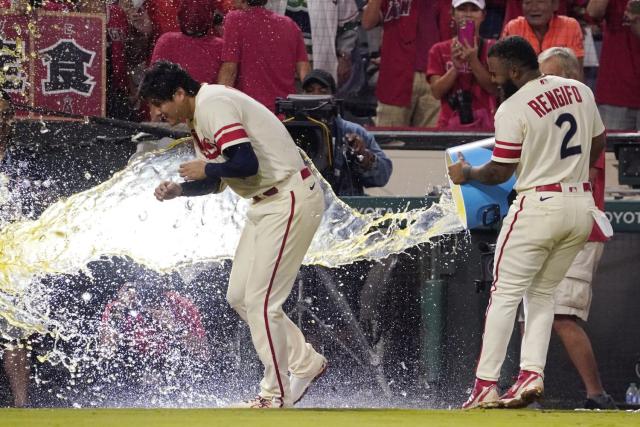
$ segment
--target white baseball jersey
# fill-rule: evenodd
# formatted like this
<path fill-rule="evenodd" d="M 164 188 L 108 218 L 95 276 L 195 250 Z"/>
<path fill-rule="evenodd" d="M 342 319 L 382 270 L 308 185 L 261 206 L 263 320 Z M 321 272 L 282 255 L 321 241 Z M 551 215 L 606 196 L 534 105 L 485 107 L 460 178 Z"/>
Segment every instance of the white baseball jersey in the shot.
<path fill-rule="evenodd" d="M 235 89 L 221 85 L 203 84 L 196 96 L 194 118 L 190 124 L 194 141 L 194 146 L 198 157 L 208 162 L 226 162 L 225 158 L 222 154 L 223 150 L 234 145 L 247 142 L 251 144 L 259 163 L 258 174 L 245 178 L 222 178 L 224 182 L 243 198 L 249 198 L 263 193 L 300 170 L 305 166 L 295 144 L 285 127 L 267 108 L 247 95 Z"/>
<path fill-rule="evenodd" d="M 500 105 L 495 115 L 495 137 L 496 143 L 491 160 L 502 163 L 519 163 L 516 170 L 517 179 L 514 188 L 518 192 L 538 186 L 564 182 L 569 183 L 587 182 L 592 138 L 604 132 L 605 128 L 598 112 L 592 91 L 585 85 L 577 81 L 554 76 L 543 76 L 528 82 L 513 95 Z"/>

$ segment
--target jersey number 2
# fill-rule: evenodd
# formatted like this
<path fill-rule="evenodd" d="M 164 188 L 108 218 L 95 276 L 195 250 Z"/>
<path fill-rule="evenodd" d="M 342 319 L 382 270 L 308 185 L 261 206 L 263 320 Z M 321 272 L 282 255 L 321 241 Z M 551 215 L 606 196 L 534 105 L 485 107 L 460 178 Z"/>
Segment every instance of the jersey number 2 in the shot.
<path fill-rule="evenodd" d="M 575 134 L 577 130 L 577 126 L 576 121 L 573 115 L 569 113 L 562 113 L 558 118 L 555 123 L 555 125 L 561 128 L 564 123 L 567 122 L 569 123 L 569 128 L 565 134 L 562 143 L 561 147 L 560 154 L 561 159 L 574 155 L 581 154 L 582 152 L 580 145 L 574 146 L 569 147 L 568 145 L 571 139 Z"/>

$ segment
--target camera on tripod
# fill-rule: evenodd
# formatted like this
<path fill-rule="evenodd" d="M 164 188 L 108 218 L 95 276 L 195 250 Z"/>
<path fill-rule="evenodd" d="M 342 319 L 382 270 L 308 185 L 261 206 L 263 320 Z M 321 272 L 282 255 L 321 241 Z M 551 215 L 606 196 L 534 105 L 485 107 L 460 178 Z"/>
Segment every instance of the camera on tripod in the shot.
<path fill-rule="evenodd" d="M 330 95 L 290 95 L 286 98 L 276 98 L 276 114 L 284 116 L 283 123 L 297 145 L 302 148 L 326 180 L 332 184 L 333 174 L 334 145 L 333 140 L 333 132 L 335 120 L 342 111 L 342 101 L 337 99 Z"/>

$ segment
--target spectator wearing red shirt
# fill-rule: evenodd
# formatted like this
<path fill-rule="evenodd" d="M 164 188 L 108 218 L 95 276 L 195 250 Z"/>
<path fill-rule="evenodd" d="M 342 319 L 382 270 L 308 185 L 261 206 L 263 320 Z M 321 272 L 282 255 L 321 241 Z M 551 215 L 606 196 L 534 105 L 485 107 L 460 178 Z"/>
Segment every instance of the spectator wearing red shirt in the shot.
<path fill-rule="evenodd" d="M 432 94 L 424 73 L 426 69 L 429 49 L 439 40 L 438 23 L 438 6 L 435 1 L 415 0 L 369 0 L 362 16 L 362 28 L 369 30 L 382 23 L 383 29 L 379 74 L 377 83 L 376 94 L 378 101 L 377 113 L 375 122 L 377 126 L 407 126 L 430 127 L 436 124 L 440 106 Z"/>
<path fill-rule="evenodd" d="M 496 106 L 495 96 L 497 89 L 491 80 L 487 64 L 487 54 L 494 41 L 479 37 L 479 29 L 485 15 L 484 10 L 485 0 L 452 0 L 453 10 L 452 14 L 457 26 L 464 26 L 470 21 L 476 26 L 472 45 L 455 37 L 449 40 L 437 43 L 430 50 L 427 74 L 434 96 L 441 101 L 441 111 L 438 120 L 438 129 L 472 128 L 478 130 L 493 130 L 493 117 Z"/>
<path fill-rule="evenodd" d="M 107 304 L 102 315 L 100 330 L 100 343 L 103 354 L 112 358 L 127 355 L 135 355 L 140 363 L 157 365 L 173 361 L 164 359 L 168 356 L 168 350 L 173 349 L 181 351 L 187 356 L 195 357 L 201 360 L 208 360 L 209 354 L 208 341 L 198 308 L 191 300 L 174 291 L 160 289 L 155 284 L 139 281 L 134 283 L 125 283 L 118 291 L 116 297 Z"/>
<path fill-rule="evenodd" d="M 214 11 L 212 2 L 197 0 L 182 0 L 178 13 L 178 20 L 181 31 L 164 33 L 156 42 L 151 59 L 152 64 L 160 60 L 165 60 L 178 64 L 184 69 L 196 80 L 202 83 L 216 83 L 222 60 L 221 60 L 223 40 L 211 33 L 214 21 Z"/>
<path fill-rule="evenodd" d="M 296 93 L 295 78 L 303 79 L 311 69 L 300 29 L 289 17 L 279 15 L 265 8 L 266 0 L 236 0 L 239 10 L 231 11 L 226 15 L 224 23 L 224 45 L 222 57 L 223 62 L 219 74 L 218 83 L 237 88 L 275 112 L 275 99 Z"/>
<path fill-rule="evenodd" d="M 582 30 L 578 21 L 573 18 L 555 14 L 559 5 L 558 0 L 523 0 L 522 5 L 523 15 L 508 22 L 502 32 L 502 38 L 515 35 L 525 38 L 532 46 L 537 55 L 550 47 L 567 47 L 573 50 L 582 67 L 584 56 L 584 50 Z"/>
<path fill-rule="evenodd" d="M 624 18 L 629 0 L 590 0 L 586 10 L 590 16 L 597 19 L 604 19 L 603 38 L 599 70 L 596 87 L 596 98 L 603 121 L 606 127 L 611 130 L 640 130 L 640 39 L 633 32 L 628 20 Z"/>

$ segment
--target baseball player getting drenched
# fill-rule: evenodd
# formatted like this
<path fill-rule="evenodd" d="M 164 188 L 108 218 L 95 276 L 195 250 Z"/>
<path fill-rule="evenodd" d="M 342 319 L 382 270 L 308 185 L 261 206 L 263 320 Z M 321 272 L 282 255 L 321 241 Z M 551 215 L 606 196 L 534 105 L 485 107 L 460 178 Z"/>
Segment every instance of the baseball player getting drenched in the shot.
<path fill-rule="evenodd" d="M 218 192 L 228 186 L 241 197 L 252 200 L 234 258 L 227 294 L 229 303 L 249 326 L 253 343 L 265 370 L 258 397 L 233 406 L 251 408 L 275 408 L 290 407 L 300 400 L 311 383 L 326 370 L 326 359 L 314 350 L 294 323 L 284 313 L 282 306 L 290 293 L 301 263 L 321 220 L 324 209 L 324 197 L 319 185 L 304 163 L 295 144 L 284 126 L 266 107 L 239 91 L 222 85 L 200 84 L 176 64 L 161 61 L 150 67 L 145 73 L 140 89 L 140 97 L 156 107 L 171 125 L 187 121 L 191 128 L 197 159 L 180 165 L 179 174 L 186 182 L 179 183 L 164 181 L 155 190 L 156 199 L 163 201 L 182 196 L 195 196 Z"/>
<path fill-rule="evenodd" d="M 489 69 L 492 79 L 502 90 L 504 99 L 495 115 L 495 146 L 491 160 L 483 165 L 471 167 L 463 158 L 448 168 L 452 183 L 459 184 L 474 180 L 487 184 L 503 183 L 516 172 L 515 189 L 518 195 L 505 218 L 497 241 L 493 283 L 486 315 L 482 347 L 476 372 L 476 380 L 470 396 L 462 408 L 489 407 L 522 408 L 543 396 L 543 375 L 554 315 L 553 292 L 589 236 L 595 218 L 601 217 L 595 206 L 589 181 L 589 166 L 596 162 L 605 145 L 604 127 L 590 89 L 579 81 L 540 74 L 536 53 L 525 39 L 515 36 L 498 41 L 489 51 Z M 521 348 L 520 372 L 517 381 L 505 394 L 499 397 L 497 385 L 518 306 L 523 299 L 525 313 L 525 331 Z"/>

